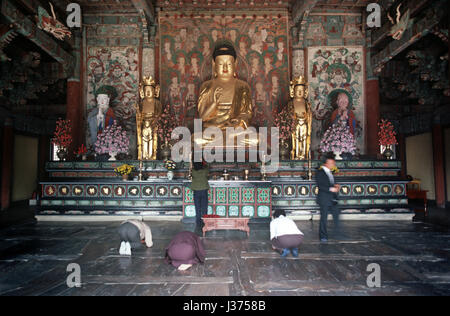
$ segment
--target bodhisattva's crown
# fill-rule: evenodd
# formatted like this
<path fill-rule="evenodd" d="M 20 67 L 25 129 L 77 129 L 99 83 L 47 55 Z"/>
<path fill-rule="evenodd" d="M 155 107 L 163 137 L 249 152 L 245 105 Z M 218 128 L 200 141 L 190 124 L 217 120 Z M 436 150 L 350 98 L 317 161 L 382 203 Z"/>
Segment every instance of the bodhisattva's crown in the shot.
<path fill-rule="evenodd" d="M 300 85 L 305 85 L 306 87 L 307 83 L 307 82 L 304 76 L 299 76 L 301 77 L 296 78 L 291 81 L 291 85 L 295 87 L 295 86 Z"/>
<path fill-rule="evenodd" d="M 141 86 L 151 86 L 156 87 L 156 83 L 154 79 L 153 80 L 152 76 L 146 77 L 144 76 L 141 84 L 143 85 Z"/>

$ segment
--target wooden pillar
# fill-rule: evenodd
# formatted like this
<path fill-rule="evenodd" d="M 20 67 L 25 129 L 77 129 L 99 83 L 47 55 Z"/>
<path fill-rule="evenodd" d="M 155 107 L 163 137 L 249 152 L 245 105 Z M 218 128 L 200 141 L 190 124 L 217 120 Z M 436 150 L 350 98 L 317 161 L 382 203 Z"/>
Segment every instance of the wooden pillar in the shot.
<path fill-rule="evenodd" d="M 13 123 L 12 119 L 9 118 L 5 120 L 3 129 L 2 150 L 2 162 L 1 169 L 2 167 L 1 178 L 1 211 L 5 210 L 9 208 L 11 200 L 12 176 L 13 165 L 14 145 L 14 136 Z"/>
<path fill-rule="evenodd" d="M 74 34 L 74 49 L 73 53 L 75 57 L 75 64 L 72 76 L 67 80 L 67 94 L 66 119 L 72 121 L 72 137 L 73 141 L 68 153 L 69 153 L 69 158 L 73 158 L 73 152 L 84 142 L 83 139 L 84 134 L 83 129 L 84 124 L 83 117 L 84 119 L 83 110 L 84 109 L 82 86 L 83 88 L 83 82 L 82 78 L 83 72 L 83 65 L 82 61 L 83 55 L 82 32 L 77 30 Z"/>
<path fill-rule="evenodd" d="M 432 129 L 433 155 L 434 172 L 435 186 L 436 202 L 437 206 L 441 208 L 445 208 L 446 199 L 445 182 L 445 168 L 444 153 L 445 147 L 444 140 L 443 129 L 441 125 L 434 125 Z"/>
<path fill-rule="evenodd" d="M 367 154 L 375 156 L 379 153 L 378 132 L 379 131 L 378 124 L 380 117 L 380 106 L 379 87 L 379 83 L 378 79 L 371 79 L 366 81 L 366 111 L 367 123 L 366 130 Z"/>
<path fill-rule="evenodd" d="M 66 115 L 66 119 L 71 121 L 72 125 L 72 137 L 73 141 L 71 147 L 69 150 L 69 157 L 73 157 L 73 153 L 81 144 L 82 126 L 81 124 L 83 116 L 81 110 L 81 85 L 79 80 L 69 79 L 67 82 L 67 98 Z"/>

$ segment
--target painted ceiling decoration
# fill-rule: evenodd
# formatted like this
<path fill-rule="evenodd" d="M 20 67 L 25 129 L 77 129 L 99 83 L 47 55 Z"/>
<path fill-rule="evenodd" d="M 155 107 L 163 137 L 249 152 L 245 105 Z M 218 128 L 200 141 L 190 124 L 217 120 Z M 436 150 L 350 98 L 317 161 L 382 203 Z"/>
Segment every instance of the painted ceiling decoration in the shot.
<path fill-rule="evenodd" d="M 398 5 L 397 10 L 396 20 L 395 23 L 392 17 L 391 17 L 389 13 L 388 12 L 388 17 L 390 21 L 393 25 L 390 31 L 389 36 L 396 40 L 400 40 L 407 28 L 408 29 L 412 24 L 414 19 L 410 19 L 410 12 L 409 8 L 403 15 L 401 15 L 400 10 L 401 5 L 402 4 Z"/>
<path fill-rule="evenodd" d="M 51 2 L 49 2 L 50 8 L 52 13 L 52 17 L 43 7 L 39 6 L 38 9 L 37 24 L 39 28 L 51 34 L 56 38 L 63 41 L 65 37 L 70 38 L 72 34 L 68 28 L 64 24 L 57 20 L 55 12 L 53 6 Z"/>

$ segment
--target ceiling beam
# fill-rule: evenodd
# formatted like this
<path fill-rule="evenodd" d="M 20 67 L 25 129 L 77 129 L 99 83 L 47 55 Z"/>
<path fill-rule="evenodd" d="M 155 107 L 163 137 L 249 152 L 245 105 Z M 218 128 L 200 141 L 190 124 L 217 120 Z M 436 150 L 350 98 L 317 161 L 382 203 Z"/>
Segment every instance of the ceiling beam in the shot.
<path fill-rule="evenodd" d="M 37 27 L 36 23 L 32 21 L 27 17 L 9 0 L 3 0 L 1 4 L 1 14 L 6 18 L 8 22 L 12 24 L 16 32 L 22 35 L 34 43 L 63 66 L 64 75 L 69 76 L 74 65 L 74 57 L 63 49 L 61 45 L 54 39 Z"/>
<path fill-rule="evenodd" d="M 444 6 L 447 0 L 440 0 L 433 3 L 433 5 L 427 9 L 422 19 L 418 21 L 414 21 L 413 25 L 406 30 L 400 40 L 395 40 L 388 44 L 386 47 L 376 54 L 372 56 L 371 61 L 374 73 L 379 73 L 383 69 L 384 65 L 397 55 L 426 35 L 430 33 L 434 27 L 438 24 L 446 12 Z"/>
<path fill-rule="evenodd" d="M 304 37 L 306 30 L 306 24 L 310 13 L 314 7 L 319 1 L 317 0 L 297 0 L 293 7 L 292 14 L 292 18 L 294 26 L 293 30 L 295 34 L 292 34 L 295 43 L 303 43 Z"/>
<path fill-rule="evenodd" d="M 372 39 L 372 47 L 376 46 L 379 43 L 386 38 L 387 38 L 391 28 L 392 28 L 392 23 L 386 18 L 386 23 L 382 27 L 377 29 L 372 32 L 371 41 Z M 400 9 L 402 13 L 406 12 L 409 8 L 411 17 L 415 16 L 419 11 L 429 0 L 410 0 L 404 2 Z M 389 11 L 390 5 L 387 9 L 383 6 L 381 7 L 386 10 L 384 13 L 386 16 Z M 383 2 L 388 2 L 387 0 Z M 395 15 L 392 17 L 395 18 Z"/>
<path fill-rule="evenodd" d="M 292 14 L 292 18 L 294 25 L 296 25 L 300 23 L 302 23 L 303 24 L 307 22 L 305 21 L 308 16 L 310 12 L 319 1 L 317 0 L 297 0 L 294 5 L 293 7 Z"/>
<path fill-rule="evenodd" d="M 144 12 L 149 23 L 153 25 L 156 24 L 155 14 L 155 10 L 153 5 L 151 1 L 141 0 L 131 0 L 131 1 L 138 12 L 142 11 Z"/>

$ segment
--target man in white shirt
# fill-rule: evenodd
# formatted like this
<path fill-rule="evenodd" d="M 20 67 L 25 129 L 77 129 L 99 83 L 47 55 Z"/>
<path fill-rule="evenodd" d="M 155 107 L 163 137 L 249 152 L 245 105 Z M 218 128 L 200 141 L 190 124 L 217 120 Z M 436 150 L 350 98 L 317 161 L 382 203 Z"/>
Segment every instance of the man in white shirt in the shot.
<path fill-rule="evenodd" d="M 327 156 L 324 164 L 316 174 L 316 179 L 319 190 L 317 201 L 320 207 L 321 219 L 320 217 L 319 237 L 321 242 L 328 242 L 327 222 L 328 214 L 331 213 L 333 217 L 336 228 L 338 231 L 339 223 L 339 210 L 337 207 L 337 197 L 340 187 L 335 181 L 334 177 L 331 170 L 336 167 L 334 157 Z"/>
<path fill-rule="evenodd" d="M 291 252 L 294 257 L 298 257 L 298 248 L 303 240 L 304 234 L 300 231 L 295 223 L 292 219 L 287 218 L 284 210 L 276 210 L 273 215 L 273 219 L 270 224 L 270 238 L 272 242 L 273 249 L 279 251 L 282 257 L 285 257 Z"/>

